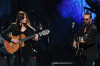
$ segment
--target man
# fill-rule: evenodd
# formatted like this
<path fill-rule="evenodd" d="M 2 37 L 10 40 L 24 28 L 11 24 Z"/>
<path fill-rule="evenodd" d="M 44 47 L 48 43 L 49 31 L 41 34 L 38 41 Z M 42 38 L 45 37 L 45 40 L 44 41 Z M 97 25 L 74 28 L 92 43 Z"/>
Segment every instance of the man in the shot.
<path fill-rule="evenodd" d="M 77 48 L 77 41 L 79 41 L 79 46 L 80 44 L 82 49 L 80 50 L 84 50 L 80 53 L 80 55 L 82 62 L 82 66 L 93 66 L 93 61 L 96 59 L 97 55 L 96 41 L 97 30 L 96 26 L 92 23 L 92 15 L 89 13 L 85 13 L 83 17 L 83 20 L 84 24 L 74 36 L 73 47 Z M 78 37 L 83 37 L 83 39 L 79 40 L 81 39 Z M 78 50 L 76 54 L 77 56 L 77 54 L 79 50 Z"/>

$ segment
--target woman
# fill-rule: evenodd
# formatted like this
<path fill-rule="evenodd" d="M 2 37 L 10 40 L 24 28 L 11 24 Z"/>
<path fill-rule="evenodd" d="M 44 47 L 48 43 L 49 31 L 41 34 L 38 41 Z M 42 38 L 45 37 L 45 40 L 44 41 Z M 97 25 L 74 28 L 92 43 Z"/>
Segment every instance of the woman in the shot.
<path fill-rule="evenodd" d="M 2 37 L 9 42 L 12 42 L 16 44 L 17 43 L 19 43 L 19 40 L 17 39 L 13 39 L 9 37 L 8 36 L 9 33 L 13 35 L 13 36 L 17 36 L 21 34 L 23 34 L 27 37 L 33 35 L 34 33 L 33 29 L 32 31 L 30 27 L 29 29 L 30 22 L 28 16 L 25 12 L 21 11 L 19 11 L 16 17 L 16 22 L 11 24 L 10 27 L 3 32 L 1 34 Z M 23 49 L 20 51 L 19 49 L 18 51 L 13 54 L 15 54 L 14 65 L 15 66 L 23 66 L 21 65 L 25 66 L 29 66 L 28 65 L 30 61 L 29 61 L 31 57 L 32 53 L 31 55 L 31 45 L 33 42 L 32 38 L 31 40 L 28 40 L 24 42 L 25 46 L 21 48 Z M 37 41 L 38 41 L 38 36 L 36 33 L 35 36 L 34 40 Z"/>

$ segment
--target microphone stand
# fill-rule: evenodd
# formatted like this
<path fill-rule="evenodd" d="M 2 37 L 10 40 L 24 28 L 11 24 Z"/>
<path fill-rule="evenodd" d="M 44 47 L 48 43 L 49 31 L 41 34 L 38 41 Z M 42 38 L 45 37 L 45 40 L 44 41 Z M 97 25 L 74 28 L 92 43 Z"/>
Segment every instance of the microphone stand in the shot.
<path fill-rule="evenodd" d="M 75 48 L 73 46 L 73 42 L 74 40 L 72 40 L 72 45 L 72 49 L 74 53 L 73 52 L 74 56 L 73 54 L 74 58 L 74 65 L 77 66 L 78 62 L 77 64 L 78 60 L 77 57 L 75 55 L 75 50 L 74 52 Z M 72 22 L 72 39 L 73 39 L 74 35 L 74 32 L 75 22 Z"/>
<path fill-rule="evenodd" d="M 32 49 L 32 55 L 34 56 L 34 62 L 35 62 L 35 66 L 38 66 L 38 61 L 37 61 L 37 58 L 38 57 L 37 54 L 38 54 L 38 51 L 36 50 L 36 47 L 33 49 L 33 47 L 31 47 Z M 36 21 L 35 20 L 33 25 L 35 29 Z M 36 31 L 34 31 L 34 35 L 35 35 Z M 33 55 L 34 54 L 34 55 Z"/>
<path fill-rule="evenodd" d="M 19 66 L 23 66 L 21 65 L 22 63 L 22 48 L 21 35 L 21 29 L 22 23 L 20 22 L 18 27 L 19 29 Z M 20 63 L 20 61 L 21 61 L 21 62 Z"/>

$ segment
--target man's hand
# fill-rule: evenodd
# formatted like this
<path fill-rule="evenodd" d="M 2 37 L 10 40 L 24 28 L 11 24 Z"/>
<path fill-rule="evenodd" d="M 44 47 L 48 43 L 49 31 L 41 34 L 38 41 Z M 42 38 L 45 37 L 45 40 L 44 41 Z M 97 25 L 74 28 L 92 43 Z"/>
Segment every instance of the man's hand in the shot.
<path fill-rule="evenodd" d="M 85 41 L 81 41 L 82 44 L 83 42 L 83 44 L 87 42 Z"/>
<path fill-rule="evenodd" d="M 73 45 L 73 47 L 77 48 L 76 47 L 76 42 L 74 40 Z"/>

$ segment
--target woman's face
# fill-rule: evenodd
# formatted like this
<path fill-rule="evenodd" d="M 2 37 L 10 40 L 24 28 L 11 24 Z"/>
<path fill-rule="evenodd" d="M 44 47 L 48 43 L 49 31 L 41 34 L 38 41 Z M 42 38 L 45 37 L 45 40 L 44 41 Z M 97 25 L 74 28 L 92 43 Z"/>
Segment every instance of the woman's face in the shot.
<path fill-rule="evenodd" d="M 26 15 L 24 15 L 24 19 L 21 20 L 22 23 L 26 23 L 27 19 Z"/>

